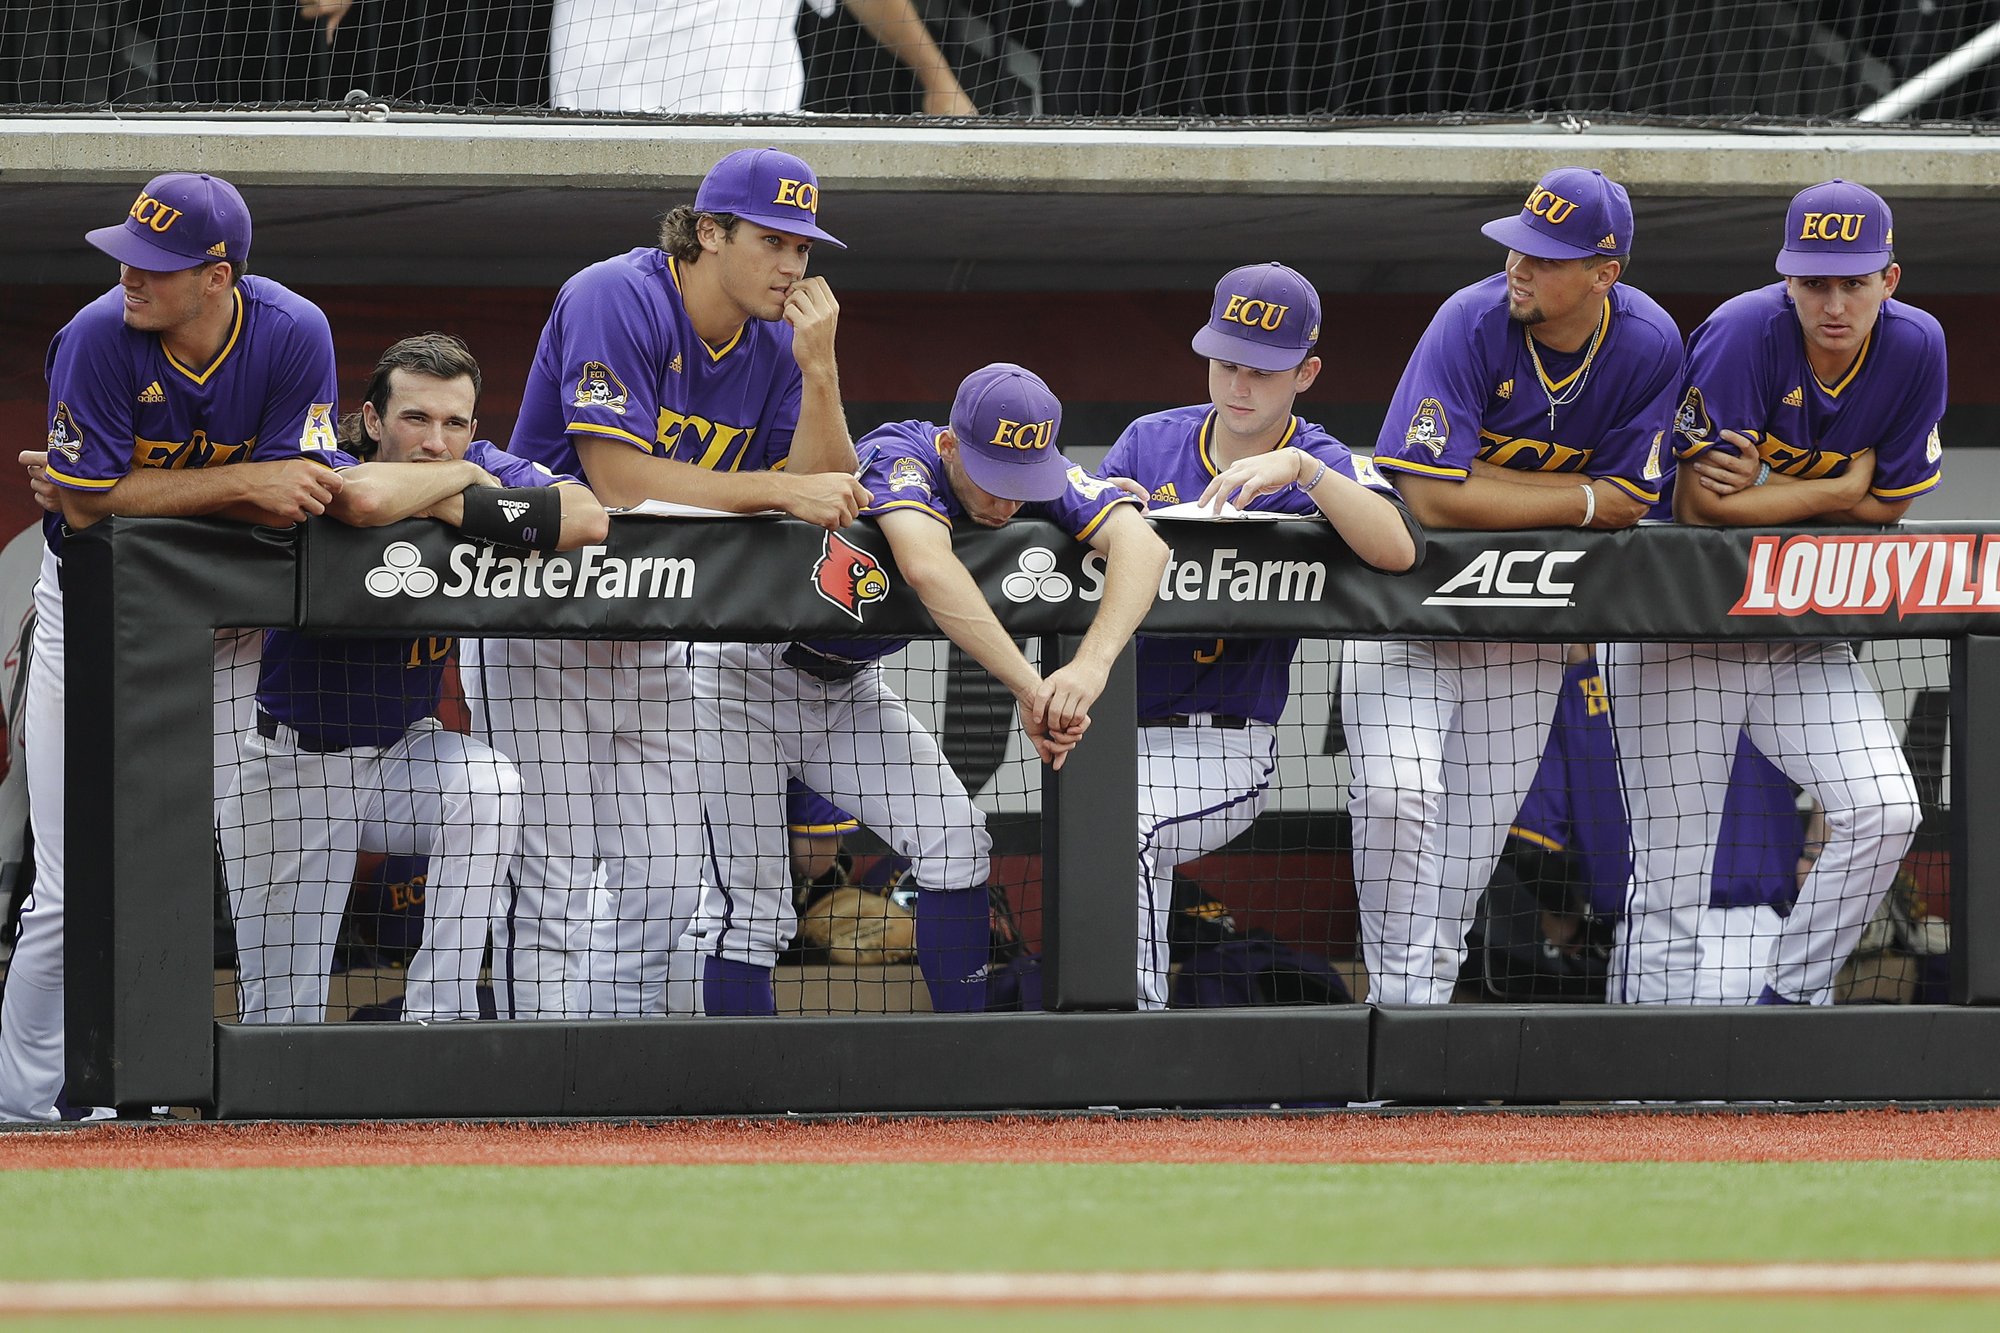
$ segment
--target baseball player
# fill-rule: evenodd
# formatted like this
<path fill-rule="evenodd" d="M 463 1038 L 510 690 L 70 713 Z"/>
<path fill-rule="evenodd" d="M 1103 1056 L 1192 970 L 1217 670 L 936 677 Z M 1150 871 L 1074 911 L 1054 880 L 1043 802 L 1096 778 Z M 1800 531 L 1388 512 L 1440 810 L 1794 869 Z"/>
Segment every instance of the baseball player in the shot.
<path fill-rule="evenodd" d="M 327 322 L 318 308 L 274 282 L 243 273 L 251 242 L 251 218 L 237 190 L 218 177 L 173 172 L 148 181 L 121 224 L 89 232 L 89 243 L 120 262 L 120 285 L 85 306 L 53 339 L 46 364 L 50 395 L 45 479 L 58 489 L 61 519 L 51 516 L 37 597 L 38 621 L 26 719 L 37 877 L 0 1007 L 0 1119 L 55 1119 L 63 1080 L 64 622 L 59 568 L 62 535 L 110 515 L 216 515 L 286 525 L 324 511 L 338 493 L 334 357 Z M 218 713 L 226 715 L 234 644 L 218 650 Z"/>
<path fill-rule="evenodd" d="M 241 1017 L 251 1023 L 324 1021 L 334 942 L 361 852 L 429 856 L 423 940 L 407 971 L 404 1018 L 421 1021 L 478 1018 L 477 982 L 497 883 L 519 850 L 521 783 L 513 764 L 478 740 L 442 728 L 436 714 L 451 638 L 330 638 L 274 629 L 265 638 L 253 726 L 242 740 L 244 757 L 217 821 L 237 934 Z M 338 519 L 369 527 L 419 515 L 441 519 L 474 537 L 535 550 L 565 550 L 603 540 L 609 525 L 601 504 L 581 485 L 473 438 L 480 368 L 458 338 L 429 333 L 395 343 L 375 367 L 357 423 L 356 453 L 376 459 L 348 470 L 330 511 Z"/>
<path fill-rule="evenodd" d="M 984 1009 L 990 940 L 987 885 L 990 845 L 983 817 L 929 735 L 884 682 L 878 663 L 903 643 L 875 639 L 783 644 L 701 644 L 694 646 L 694 693 L 708 852 L 699 914 L 689 934 L 701 953 L 703 1006 L 709 1015 L 773 1013 L 771 968 L 796 928 L 785 839 L 786 780 L 793 776 L 859 818 L 913 864 L 917 959 L 936 1013 Z M 943 632 L 1013 691 L 1024 727 L 1044 761 L 1058 765 L 1079 737 L 1114 660 L 1151 604 L 1168 555 L 1132 496 L 1071 466 L 1056 448 L 1061 406 L 1037 375 L 1003 362 L 977 370 L 959 385 L 947 426 L 912 420 L 882 426 L 862 440 L 861 480 L 874 498 L 863 512 L 877 520 L 895 555 L 897 570 L 921 598 Z M 1044 677 L 1021 655 L 951 548 L 954 518 L 997 528 L 1023 510 L 1050 519 L 1107 556 L 1106 585 L 1098 610 L 1074 660 Z M 831 536 L 827 557 L 850 579 L 855 610 L 887 593 L 888 574 L 863 553 Z"/>
<path fill-rule="evenodd" d="M 1690 798 L 1689 783 L 1719 789 L 1737 728 L 1815 800 L 1827 823 L 1826 844 L 1784 926 L 1759 997 L 1759 1003 L 1829 1003 L 1835 976 L 1894 877 L 1922 817 L 1912 775 L 1878 697 L 1846 644 L 1620 645 L 1609 663 L 1621 765 L 1634 826 L 1635 870 L 1625 926 L 1613 958 L 1612 999 L 1641 1002 L 1687 1002 L 1695 998 L 1702 891 L 1716 842 L 1716 802 Z M 1941 477 L 1938 427 L 1947 395 L 1944 335 L 1933 316 L 1893 298 L 1900 279 L 1889 207 L 1869 189 L 1837 178 L 1808 188 L 1792 199 L 1776 267 L 1783 280 L 1730 299 L 1689 340 L 1685 387 L 1673 427 L 1684 473 L 1672 492 L 1676 520 L 1709 525 L 1763 526 L 1803 521 L 1892 524 Z"/>
<path fill-rule="evenodd" d="M 1570 526 L 1613 530 L 1633 524 L 1658 497 L 1682 354 L 1680 332 L 1656 302 L 1620 281 L 1632 243 L 1632 213 L 1625 189 L 1598 171 L 1562 167 L 1537 183 L 1518 214 L 1486 224 L 1483 233 L 1509 248 L 1504 271 L 1453 294 L 1426 329 L 1398 385 L 1374 457 L 1425 526 L 1496 530 Z M 1449 1002 L 1464 952 L 1464 931 L 1538 763 L 1563 669 L 1560 645 L 1439 641 L 1351 641 L 1342 676 L 1342 716 L 1355 773 L 1351 805 L 1364 954 L 1374 1003 Z"/>
<path fill-rule="evenodd" d="M 1421 559 L 1423 534 L 1391 487 L 1325 430 L 1294 415 L 1295 398 L 1315 381 L 1323 363 L 1311 353 L 1321 325 L 1318 294 L 1300 274 L 1276 262 L 1235 268 L 1216 287 L 1209 320 L 1193 338 L 1193 350 L 1207 358 L 1210 401 L 1139 418 L 1120 435 L 1098 470 L 1101 477 L 1128 481 L 1153 506 L 1191 501 L 1278 513 L 1322 514 L 1365 562 L 1393 573 L 1409 570 Z M 1276 761 L 1275 726 L 1286 705 L 1296 638 L 1173 639 L 1142 636 L 1139 641 L 1139 992 L 1142 1008 L 1167 1004 L 1168 926 L 1176 866 L 1224 846 L 1250 825 L 1266 804 Z"/>
<path fill-rule="evenodd" d="M 1750 1005 L 1757 997 L 1765 964 L 1815 851 L 1806 842 L 1791 782 L 1739 731 L 1720 804 L 1719 837 L 1699 928 L 1699 978 L 1693 999 L 1701 1003 Z M 1573 648 L 1541 764 L 1509 835 L 1570 859 L 1582 879 L 1594 915 L 1618 921 L 1625 909 L 1632 868 L 1630 828 L 1619 780 L 1609 694 L 1595 653 L 1580 644 Z"/>
<path fill-rule="evenodd" d="M 732 153 L 707 173 L 692 207 L 675 208 L 663 221 L 659 243 L 590 266 L 564 284 L 536 350 L 509 452 L 584 479 L 606 504 L 628 506 L 650 497 L 742 513 L 776 509 L 830 529 L 847 525 L 865 501 L 843 415 L 834 352 L 838 307 L 825 281 L 804 272 L 814 243 L 841 244 L 818 225 L 819 183 L 805 161 L 770 147 Z M 693 956 L 674 950 L 699 895 L 700 823 L 684 643 L 512 640 L 469 649 L 464 677 L 475 729 L 520 766 L 526 819 L 517 882 L 503 907 L 496 998 L 503 1017 L 625 1016 L 696 1011 Z"/>

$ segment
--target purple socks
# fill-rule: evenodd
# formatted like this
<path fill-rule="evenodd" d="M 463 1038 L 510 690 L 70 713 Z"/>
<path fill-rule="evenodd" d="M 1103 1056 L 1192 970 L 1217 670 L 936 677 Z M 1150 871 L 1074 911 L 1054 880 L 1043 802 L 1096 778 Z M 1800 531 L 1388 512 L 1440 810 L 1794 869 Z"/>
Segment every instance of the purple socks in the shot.
<path fill-rule="evenodd" d="M 774 1015 L 776 1011 L 772 983 L 772 969 L 714 956 L 705 956 L 702 960 L 702 990 L 704 1011 L 707 1016 L 743 1016 Z"/>
<path fill-rule="evenodd" d="M 922 889 L 915 896 L 915 937 L 918 965 L 930 991 L 933 1012 L 983 1012 L 986 1001 L 986 974 L 990 960 L 990 931 L 987 889 L 983 886 L 957 891 Z"/>

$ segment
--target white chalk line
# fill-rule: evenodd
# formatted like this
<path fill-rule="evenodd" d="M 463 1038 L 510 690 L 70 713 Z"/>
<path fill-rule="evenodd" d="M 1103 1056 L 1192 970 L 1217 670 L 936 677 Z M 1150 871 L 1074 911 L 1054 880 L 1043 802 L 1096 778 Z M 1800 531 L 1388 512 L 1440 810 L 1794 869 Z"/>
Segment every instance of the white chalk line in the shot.
<path fill-rule="evenodd" d="M 0 1282 L 0 1317 L 17 1314 L 224 1311 L 504 1310 L 614 1308 L 677 1309 L 748 1309 L 794 1307 L 1147 1305 L 1167 1303 L 1624 1299 L 1695 1297 L 1898 1295 L 2000 1295 L 2000 1261 L 1918 1261 L 1914 1262 L 1728 1264 L 1499 1268 L 1376 1268 L 1141 1272 L 1015 1273 L 960 1272 L 851 1274 L 454 1278 L 239 1278 Z"/>

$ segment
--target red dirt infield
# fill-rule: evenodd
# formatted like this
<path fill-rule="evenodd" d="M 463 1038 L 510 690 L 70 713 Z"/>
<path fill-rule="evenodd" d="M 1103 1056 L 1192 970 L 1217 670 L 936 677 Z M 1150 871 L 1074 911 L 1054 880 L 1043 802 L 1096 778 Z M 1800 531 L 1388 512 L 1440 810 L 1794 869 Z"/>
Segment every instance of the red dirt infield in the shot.
<path fill-rule="evenodd" d="M 700 1119 L 635 1122 L 149 1123 L 87 1125 L 0 1133 L 0 1169 L 297 1167 L 389 1165 L 680 1165 L 879 1162 L 1162 1163 L 1483 1163 L 1550 1161 L 1793 1161 L 2000 1158 L 2000 1108 L 1652 1112 L 1634 1109 L 1531 1114 L 1485 1111 L 1334 1113 L 1281 1115 L 902 1117 L 803 1119 Z"/>

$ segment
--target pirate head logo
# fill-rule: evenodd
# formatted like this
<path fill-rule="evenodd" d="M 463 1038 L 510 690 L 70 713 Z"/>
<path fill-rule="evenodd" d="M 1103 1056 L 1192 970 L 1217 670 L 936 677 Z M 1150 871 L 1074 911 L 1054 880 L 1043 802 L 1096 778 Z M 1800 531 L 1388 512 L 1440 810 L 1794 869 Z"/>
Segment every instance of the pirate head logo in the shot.
<path fill-rule="evenodd" d="M 621 414 L 625 413 L 628 393 L 621 380 L 603 362 L 591 361 L 585 364 L 576 386 L 573 405 L 580 408 L 593 407 L 607 408 Z"/>
<path fill-rule="evenodd" d="M 874 556 L 850 543 L 835 532 L 828 531 L 825 537 L 823 553 L 813 570 L 813 584 L 819 595 L 840 608 L 857 621 L 862 620 L 862 606 L 885 599 L 889 590 L 889 578 Z"/>
<path fill-rule="evenodd" d="M 72 464 L 77 463 L 84 441 L 65 402 L 58 401 L 46 442 L 48 452 Z"/>
<path fill-rule="evenodd" d="M 1442 405 L 1436 398 L 1426 398 L 1421 401 L 1406 433 L 1406 445 L 1425 447 L 1434 457 L 1441 456 L 1448 442 L 1448 426 Z"/>
<path fill-rule="evenodd" d="M 1677 410 L 1674 426 L 1675 432 L 1692 442 L 1707 441 L 1712 429 L 1712 422 L 1706 411 L 1699 387 L 1690 386 Z"/>
<path fill-rule="evenodd" d="M 892 466 L 888 480 L 891 491 L 915 490 L 930 491 L 932 487 L 932 480 L 928 472 L 918 460 L 908 457 L 897 458 Z"/>

